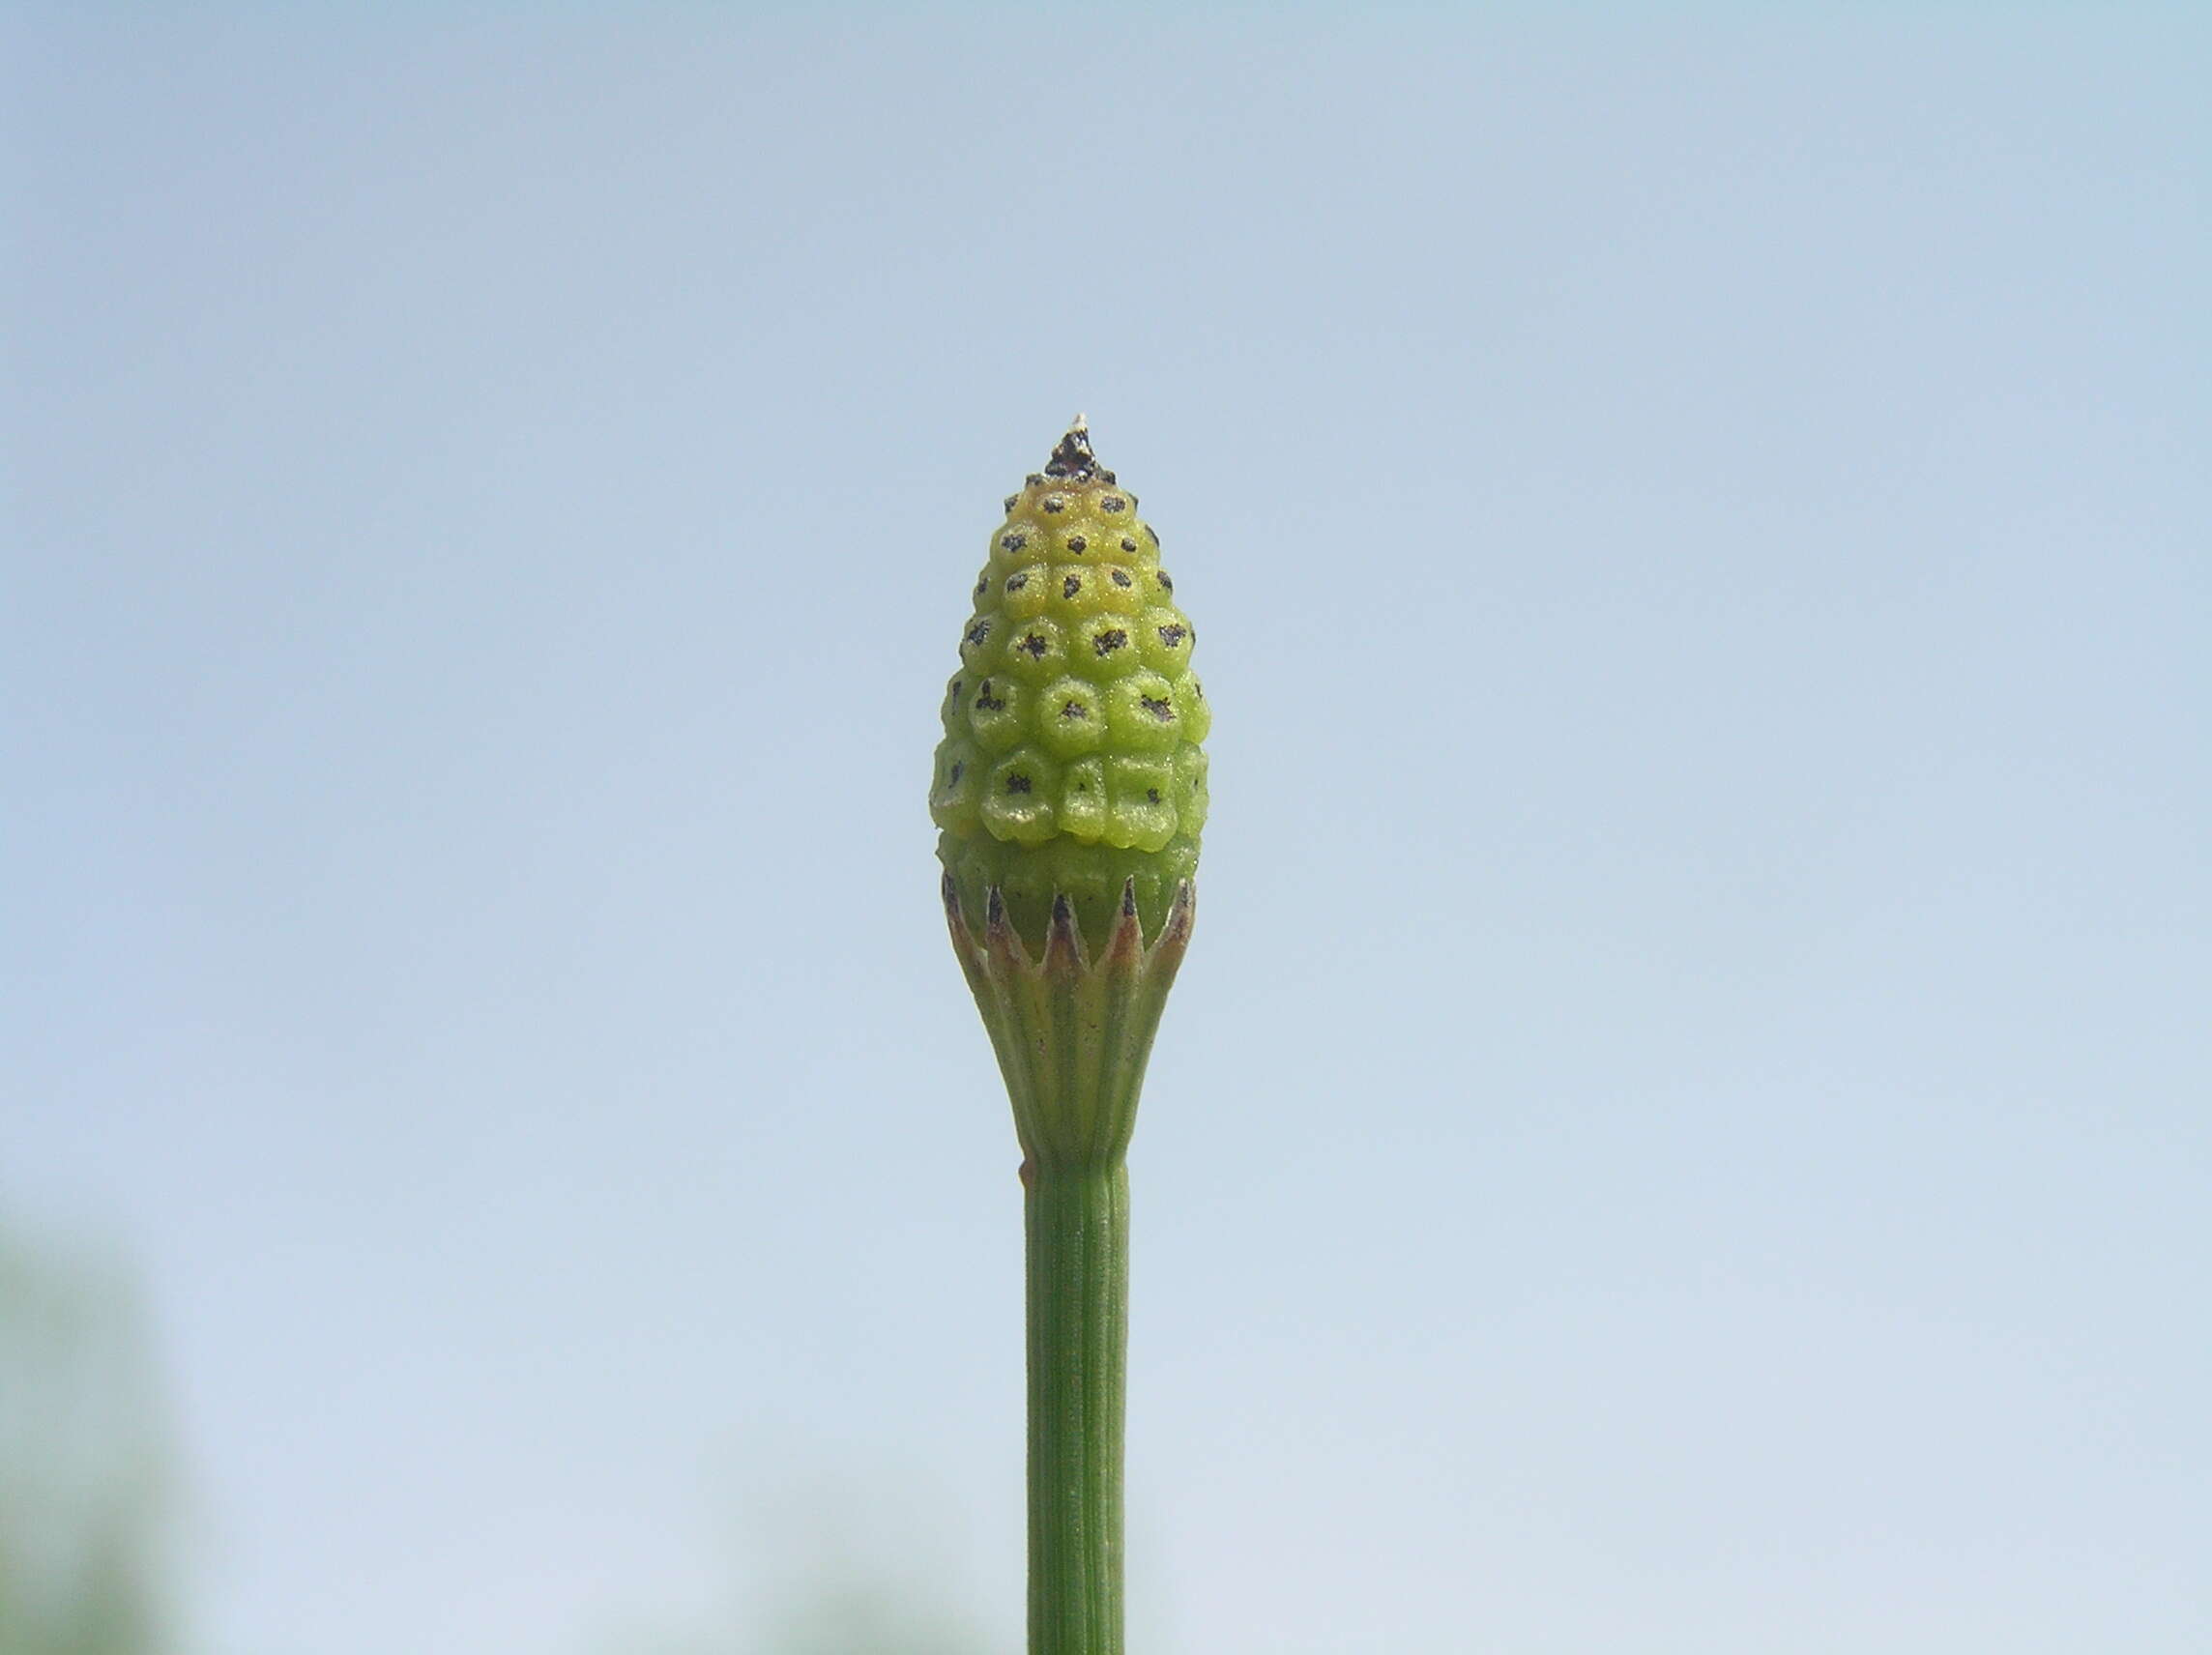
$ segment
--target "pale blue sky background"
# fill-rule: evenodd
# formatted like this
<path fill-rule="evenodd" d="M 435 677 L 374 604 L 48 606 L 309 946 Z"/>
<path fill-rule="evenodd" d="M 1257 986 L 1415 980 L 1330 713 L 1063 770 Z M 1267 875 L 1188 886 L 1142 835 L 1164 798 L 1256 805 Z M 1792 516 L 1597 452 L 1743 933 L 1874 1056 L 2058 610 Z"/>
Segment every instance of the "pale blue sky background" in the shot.
<path fill-rule="evenodd" d="M 1131 1492 L 1134 1621 L 1150 1655 L 2195 1653 L 2212 1646 L 2212 19 L 2174 7 L 1737 15 L 937 12 L 181 10 L 15 6 L 5 22 L 7 793 L 0 1210 L 127 1253 L 152 1301 L 186 1478 L 190 1647 L 216 1655 L 591 1655 L 762 1617 L 825 1546 L 1012 1655 L 1020 1608 L 1018 1200 L 1006 1106 L 941 928 L 924 796 L 940 691 L 998 504 L 1079 409 L 1163 535 L 1218 716 L 1201 921 L 1137 1133 Z"/>

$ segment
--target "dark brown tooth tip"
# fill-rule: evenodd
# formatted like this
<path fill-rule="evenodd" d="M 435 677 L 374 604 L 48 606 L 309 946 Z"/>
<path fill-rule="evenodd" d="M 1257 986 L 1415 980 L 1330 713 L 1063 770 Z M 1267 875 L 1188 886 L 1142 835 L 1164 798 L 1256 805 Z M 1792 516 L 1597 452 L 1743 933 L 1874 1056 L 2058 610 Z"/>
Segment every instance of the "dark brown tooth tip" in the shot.
<path fill-rule="evenodd" d="M 1195 884 L 1189 880 L 1179 881 L 1163 928 L 1154 949 L 1166 949 L 1171 960 L 1179 959 L 1181 950 L 1187 944 L 1193 925 L 1195 907 Z"/>
<path fill-rule="evenodd" d="M 1133 875 L 1125 880 L 1121 905 L 1121 913 L 1127 917 L 1135 917 L 1137 914 L 1137 904 Z"/>
<path fill-rule="evenodd" d="M 1046 970 L 1059 975 L 1079 968 L 1086 957 L 1079 927 L 1070 898 L 1063 892 L 1055 890 L 1046 944 Z"/>

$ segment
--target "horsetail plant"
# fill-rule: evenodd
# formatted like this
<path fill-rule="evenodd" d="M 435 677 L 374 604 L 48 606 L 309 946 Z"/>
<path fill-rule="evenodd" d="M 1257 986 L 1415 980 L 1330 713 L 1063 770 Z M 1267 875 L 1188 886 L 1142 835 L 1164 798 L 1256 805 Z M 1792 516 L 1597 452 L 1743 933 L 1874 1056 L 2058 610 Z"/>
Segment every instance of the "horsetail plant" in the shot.
<path fill-rule="evenodd" d="M 1129 1209 L 1125 1156 L 1153 1033 L 1193 927 L 1195 868 L 1208 799 L 1204 740 L 1211 718 L 1190 660 L 1195 636 L 1159 559 L 1159 537 L 1137 515 L 1138 498 L 1096 463 L 1080 415 L 1045 466 L 1004 502 L 946 692 L 931 794 L 948 928 L 1009 1091 L 1023 1158 L 1028 1383 L 1029 1640 L 1030 1655 L 1121 1655 L 1123 1648 L 1123 1432 Z"/>

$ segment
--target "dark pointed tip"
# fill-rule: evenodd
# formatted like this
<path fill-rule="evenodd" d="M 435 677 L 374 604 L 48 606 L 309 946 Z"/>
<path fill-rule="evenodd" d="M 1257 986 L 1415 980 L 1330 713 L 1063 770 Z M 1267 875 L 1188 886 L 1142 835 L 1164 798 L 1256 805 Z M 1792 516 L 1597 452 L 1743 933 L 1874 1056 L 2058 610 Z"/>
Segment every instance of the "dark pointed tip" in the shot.
<path fill-rule="evenodd" d="M 994 927 L 1002 927 L 1005 922 L 1006 917 L 1003 889 L 994 884 L 989 889 L 987 895 L 987 922 Z"/>
<path fill-rule="evenodd" d="M 1108 964 L 1125 970 L 1141 959 L 1144 949 L 1144 940 L 1133 877 L 1125 880 L 1118 917 L 1109 940 L 1105 957 Z"/>
<path fill-rule="evenodd" d="M 1045 469 L 1045 476 L 1073 480 L 1091 480 L 1100 475 L 1091 448 L 1084 417 L 1079 415 L 1057 446 Z"/>
<path fill-rule="evenodd" d="M 1195 915 L 1195 881 L 1187 879 L 1179 882 L 1163 931 L 1186 942 L 1193 925 Z"/>
<path fill-rule="evenodd" d="M 1179 883 L 1166 918 L 1150 951 L 1150 962 L 1152 969 L 1164 973 L 1162 981 L 1172 981 L 1189 943 L 1195 917 L 1195 881 L 1185 880 Z"/>
<path fill-rule="evenodd" d="M 1056 891 L 1053 900 L 1044 959 L 1046 973 L 1062 974 L 1081 972 L 1087 962 L 1071 899 L 1063 892 Z"/>

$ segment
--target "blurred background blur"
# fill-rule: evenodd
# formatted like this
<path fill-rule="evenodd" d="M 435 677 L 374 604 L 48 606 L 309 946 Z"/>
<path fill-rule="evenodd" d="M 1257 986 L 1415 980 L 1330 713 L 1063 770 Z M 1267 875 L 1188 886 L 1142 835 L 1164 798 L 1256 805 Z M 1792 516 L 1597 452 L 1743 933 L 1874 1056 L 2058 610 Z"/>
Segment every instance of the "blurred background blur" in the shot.
<path fill-rule="evenodd" d="M 1155 1653 L 2204 1651 L 2212 1511 L 2212 896 L 2206 632 L 2212 590 L 2212 15 L 2200 8 L 1508 9 L 143 8 L 15 4 L 2 21 L 6 827 L 0 943 L 0 1641 L 4 1655 L 1012 1655 L 1021 1624 L 1019 1212 L 1010 1120 L 942 928 L 924 797 L 939 697 L 999 504 L 1078 411 L 1162 534 L 1218 715 L 1202 915 L 1137 1132 L 1130 1494 L 1133 1646 Z"/>

